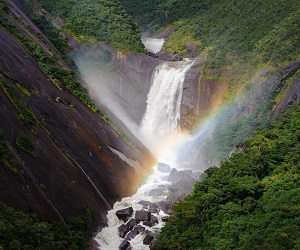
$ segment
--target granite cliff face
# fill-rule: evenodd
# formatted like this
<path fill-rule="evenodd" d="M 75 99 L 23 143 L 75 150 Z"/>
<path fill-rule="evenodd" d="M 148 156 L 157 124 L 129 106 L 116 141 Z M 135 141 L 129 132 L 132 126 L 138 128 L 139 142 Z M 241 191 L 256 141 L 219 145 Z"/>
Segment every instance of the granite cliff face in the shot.
<path fill-rule="evenodd" d="M 86 213 L 87 209 L 92 209 L 94 220 L 98 226 L 106 223 L 106 212 L 114 202 L 124 196 L 132 193 L 140 182 L 144 179 L 154 159 L 146 148 L 137 141 L 134 136 L 129 133 L 130 143 L 123 138 L 116 129 L 92 110 L 62 85 L 58 85 L 44 73 L 40 66 L 25 47 L 8 31 L 0 29 L 0 72 L 1 76 L 0 99 L 0 109 L 1 115 L 0 124 L 14 165 L 10 167 L 4 162 L 0 160 L 1 170 L 0 200 L 9 205 L 27 212 L 34 212 L 41 218 L 45 220 L 65 220 L 71 217 Z M 17 24 L 18 30 L 24 34 L 26 38 L 33 43 L 37 43 L 40 48 L 50 55 L 57 54 L 52 45 L 44 40 L 40 40 L 38 34 L 43 34 L 30 21 L 18 7 L 18 2 L 10 2 L 12 16 L 7 18 L 12 22 Z M 33 143 L 35 150 L 33 155 L 23 150 L 17 145 L 16 140 L 22 130 L 29 140 Z M 25 111 L 35 119 L 35 129 L 30 128 L 24 116 Z M 66 69 L 68 66 L 59 56 L 57 64 Z M 35 27 L 30 31 L 25 29 L 25 25 Z M 19 21 L 14 18 L 15 11 L 18 15 Z"/>
<path fill-rule="evenodd" d="M 78 67 L 81 74 L 87 83 L 87 87 L 90 91 L 90 95 L 99 103 L 109 108 L 110 105 L 117 104 L 127 114 L 128 118 L 138 124 L 143 117 L 146 107 L 147 95 L 151 86 L 152 75 L 156 66 L 160 63 L 158 60 L 150 56 L 133 53 L 119 53 L 104 44 L 99 44 L 95 46 L 75 46 L 75 50 L 73 53 L 74 59 Z"/>

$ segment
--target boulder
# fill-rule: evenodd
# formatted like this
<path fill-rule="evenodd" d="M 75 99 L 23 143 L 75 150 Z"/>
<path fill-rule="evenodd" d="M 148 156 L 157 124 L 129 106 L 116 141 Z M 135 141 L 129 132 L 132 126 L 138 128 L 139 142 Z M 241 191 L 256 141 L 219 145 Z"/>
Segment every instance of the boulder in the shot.
<path fill-rule="evenodd" d="M 125 240 L 120 244 L 119 249 L 121 250 L 125 250 L 129 248 L 130 244 L 128 240 Z"/>
<path fill-rule="evenodd" d="M 159 210 L 159 208 L 157 204 L 155 203 L 151 203 L 149 206 L 149 207 L 148 211 L 153 214 L 158 214 Z"/>
<path fill-rule="evenodd" d="M 131 219 L 128 223 L 124 224 L 122 224 L 119 228 L 118 226 L 118 231 L 121 238 L 124 238 L 127 233 L 131 230 L 132 230 L 133 227 L 137 225 L 137 221 L 135 219 Z"/>
<path fill-rule="evenodd" d="M 143 234 L 145 231 L 145 227 L 141 226 L 142 225 L 138 225 L 136 226 L 135 226 L 133 230 L 129 232 L 127 236 L 126 235 L 126 240 L 130 240 L 134 238 L 137 234 Z"/>
<path fill-rule="evenodd" d="M 118 218 L 119 219 L 123 220 L 125 222 L 127 221 L 129 217 L 133 214 L 133 208 L 131 207 L 127 207 L 129 208 L 126 208 L 116 211 L 116 215 Z"/>
<path fill-rule="evenodd" d="M 153 215 L 151 215 L 151 217 L 150 221 L 145 221 L 144 220 L 143 225 L 151 227 L 158 223 L 158 218 Z"/>
<path fill-rule="evenodd" d="M 149 205 L 149 209 L 158 209 L 159 208 L 158 204 L 154 203 L 150 203 Z"/>
<path fill-rule="evenodd" d="M 134 228 L 137 228 L 138 232 L 139 233 L 143 234 L 145 231 L 145 227 L 141 226 L 142 225 L 138 225 Z"/>
<path fill-rule="evenodd" d="M 129 231 L 125 224 L 122 224 L 122 225 L 118 227 L 119 236 L 122 238 L 126 237 L 125 236 L 128 232 Z"/>
<path fill-rule="evenodd" d="M 172 201 L 179 202 L 183 201 L 186 196 L 191 194 L 193 190 L 193 188 L 189 188 L 191 189 L 183 190 L 177 190 L 177 191 L 172 193 L 168 196 L 167 196 L 166 200 L 168 201 Z"/>
<path fill-rule="evenodd" d="M 168 173 L 171 171 L 171 167 L 169 165 L 162 163 L 158 163 L 157 168 L 157 169 L 159 172 Z"/>
<path fill-rule="evenodd" d="M 166 213 L 169 213 L 171 208 L 175 205 L 177 204 L 175 202 L 167 201 L 162 201 L 158 203 L 160 204 L 159 205 L 161 210 Z"/>
<path fill-rule="evenodd" d="M 144 206 L 148 206 L 152 203 L 151 202 L 143 200 L 142 200 L 137 203 Z"/>
<path fill-rule="evenodd" d="M 135 219 L 138 221 L 150 221 L 151 217 L 151 213 L 147 211 L 143 210 L 139 210 L 141 211 L 136 211 L 135 215 Z"/>
<path fill-rule="evenodd" d="M 156 249 L 155 248 L 155 244 L 157 243 L 157 239 L 155 238 L 150 242 L 149 246 L 150 250 Z"/>
<path fill-rule="evenodd" d="M 152 240 L 154 239 L 154 237 L 153 233 L 149 232 L 149 234 L 148 232 L 145 238 L 144 237 L 143 244 L 145 245 L 149 245 Z"/>
<path fill-rule="evenodd" d="M 158 209 L 154 208 L 150 208 L 147 210 L 151 213 L 155 213 L 158 214 L 159 213 Z"/>
<path fill-rule="evenodd" d="M 164 216 L 162 218 L 161 216 L 161 220 L 164 222 L 167 222 L 169 220 L 169 216 Z"/>
<path fill-rule="evenodd" d="M 170 173 L 168 177 L 168 181 L 173 182 L 171 183 L 175 183 L 179 181 L 184 178 L 192 175 L 192 171 L 190 170 L 186 170 L 178 171 L 177 169 L 173 168 Z"/>
<path fill-rule="evenodd" d="M 153 189 L 149 191 L 148 196 L 162 196 L 164 192 L 162 190 L 158 189 Z"/>
<path fill-rule="evenodd" d="M 196 181 L 193 177 L 189 176 L 186 176 L 181 179 L 168 187 L 171 192 L 176 192 L 178 190 L 186 190 L 190 189 L 195 185 Z"/>
<path fill-rule="evenodd" d="M 179 55 L 175 53 L 176 54 L 172 53 L 166 53 L 165 51 L 161 51 L 157 53 L 157 56 L 159 60 L 166 61 L 178 61 L 182 60 L 182 56 L 181 58 Z"/>

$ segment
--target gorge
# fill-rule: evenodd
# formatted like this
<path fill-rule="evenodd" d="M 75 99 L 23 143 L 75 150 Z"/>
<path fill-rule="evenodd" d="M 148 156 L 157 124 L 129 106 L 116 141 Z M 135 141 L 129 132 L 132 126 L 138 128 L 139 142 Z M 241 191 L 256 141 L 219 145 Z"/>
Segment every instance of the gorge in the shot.
<path fill-rule="evenodd" d="M 0 249 L 80 249 L 93 248 L 93 243 L 86 243 L 92 237 L 105 249 L 138 249 L 169 249 L 276 249 L 296 249 L 299 245 L 299 125 L 300 68 L 299 53 L 299 1 L 278 0 L 275 5 L 270 1 L 253 0 L 249 5 L 233 1 L 156 0 L 96 1 L 63 0 L 58 2 L 47 0 L 0 0 L 0 181 Z M 125 218 L 118 219 L 116 212 L 132 207 L 134 212 Z M 150 31 L 152 35 L 145 35 L 142 30 Z"/>

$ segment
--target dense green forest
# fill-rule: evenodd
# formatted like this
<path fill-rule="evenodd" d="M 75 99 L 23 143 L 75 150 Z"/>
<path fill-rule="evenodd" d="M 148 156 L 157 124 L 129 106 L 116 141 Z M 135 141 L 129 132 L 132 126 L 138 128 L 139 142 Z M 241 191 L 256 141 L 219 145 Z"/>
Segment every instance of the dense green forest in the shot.
<path fill-rule="evenodd" d="M 169 0 L 165 1 L 159 0 L 154 1 L 144 0 L 138 2 L 131 0 L 124 0 L 122 3 L 129 13 L 134 16 L 145 29 L 148 28 L 158 33 L 167 28 L 175 30 L 167 39 L 164 47 L 165 51 L 181 54 L 187 53 L 187 43 L 196 44 L 199 54 L 206 55 L 210 58 L 211 68 L 235 66 L 236 61 L 242 62 L 251 61 L 256 64 L 281 64 L 299 59 L 300 50 L 299 49 L 300 39 L 298 34 L 300 30 L 300 2 L 296 0 L 289 1 L 285 0 L 279 0 L 275 2 L 271 0 L 264 1 L 260 0 L 256 0 L 248 2 L 233 0 L 228 1 L 222 0 L 213 1 L 209 0 L 195 1 L 197 0 Z"/>
<path fill-rule="evenodd" d="M 269 128 L 258 131 L 253 138 L 248 139 L 238 145 L 239 153 L 234 153 L 228 161 L 222 163 L 220 168 L 214 167 L 210 168 L 205 171 L 208 176 L 206 180 L 195 185 L 193 194 L 175 207 L 176 214 L 169 221 L 163 229 L 163 233 L 160 237 L 155 249 L 288 249 L 300 249 L 300 209 L 299 205 L 300 193 L 300 105 L 296 104 L 288 109 L 269 125 Z"/>
<path fill-rule="evenodd" d="M 59 249 L 62 250 L 67 249 L 71 250 L 84 249 L 88 246 L 86 239 L 88 235 L 89 227 L 89 212 L 86 216 L 74 218 L 69 221 L 66 226 L 61 222 L 52 223 L 40 222 L 35 215 L 26 214 L 17 210 L 0 203 L 0 249 L 6 249 L 17 250 L 21 249 L 28 250 L 32 250 L 36 249 L 47 250 Z M 0 142 L 1 144 L 1 137 Z"/>
<path fill-rule="evenodd" d="M 42 7 L 48 11 L 53 16 L 65 20 L 65 25 L 62 26 L 62 29 L 69 31 L 79 39 L 92 41 L 96 40 L 106 42 L 116 49 L 123 51 L 131 51 L 144 52 L 143 46 L 140 39 L 141 31 L 138 25 L 124 9 L 119 1 L 114 0 L 91 0 L 87 1 L 79 0 L 65 0 L 61 1 L 41 0 L 40 2 Z M 27 3 L 33 5 L 33 1 L 28 0 Z"/>

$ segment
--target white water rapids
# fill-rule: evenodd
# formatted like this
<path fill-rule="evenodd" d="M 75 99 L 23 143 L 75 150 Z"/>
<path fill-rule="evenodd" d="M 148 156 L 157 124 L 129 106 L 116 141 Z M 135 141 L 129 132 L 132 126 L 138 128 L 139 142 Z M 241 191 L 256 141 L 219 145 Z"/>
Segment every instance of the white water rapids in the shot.
<path fill-rule="evenodd" d="M 163 140 L 171 135 L 178 133 L 178 124 L 180 120 L 180 108 L 183 90 L 183 84 L 186 72 L 191 68 L 193 61 L 182 61 L 178 62 L 164 62 L 157 67 L 153 75 L 152 85 L 147 97 L 147 108 L 140 128 L 141 132 L 148 140 L 153 142 L 152 145 L 161 146 Z M 99 243 L 101 250 L 117 250 L 124 239 L 119 236 L 118 231 L 118 227 L 125 223 L 118 219 L 116 215 L 116 211 L 127 207 L 132 207 L 134 211 L 140 210 L 144 207 L 137 202 L 144 200 L 154 203 L 165 200 L 168 194 L 168 190 L 166 185 L 170 184 L 167 180 L 169 173 L 164 173 L 160 172 L 154 166 L 154 172 L 147 180 L 145 184 L 138 189 L 137 193 L 130 197 L 123 198 L 120 202 L 116 202 L 112 210 L 108 211 L 108 227 L 104 228 L 94 239 Z M 149 246 L 142 243 L 146 235 L 139 233 L 136 237 L 129 241 L 131 248 L 129 249 L 138 250 L 149 249 Z M 139 222 L 144 227 L 146 231 L 158 231 L 164 224 L 160 218 L 166 215 L 161 209 L 158 214 L 154 214 L 158 218 L 158 223 L 152 227 L 146 226 Z M 159 188 L 161 192 L 158 196 L 148 196 L 149 191 Z M 134 214 L 131 216 L 134 218 Z"/>

